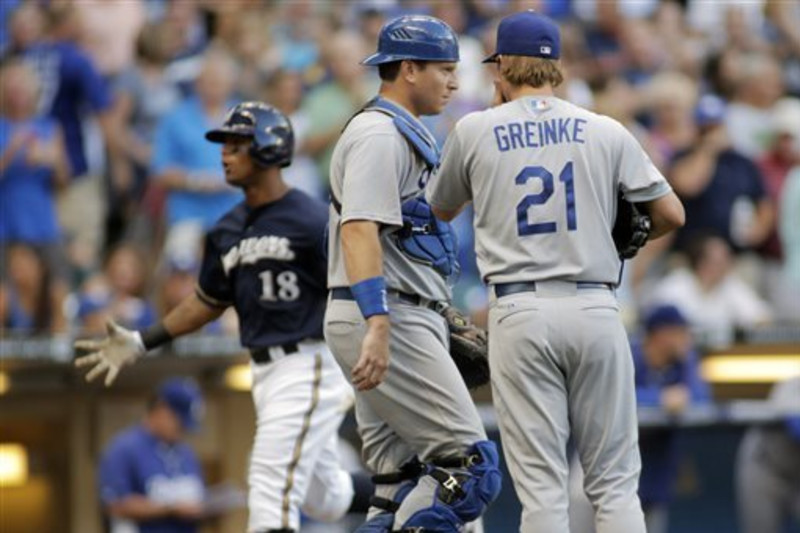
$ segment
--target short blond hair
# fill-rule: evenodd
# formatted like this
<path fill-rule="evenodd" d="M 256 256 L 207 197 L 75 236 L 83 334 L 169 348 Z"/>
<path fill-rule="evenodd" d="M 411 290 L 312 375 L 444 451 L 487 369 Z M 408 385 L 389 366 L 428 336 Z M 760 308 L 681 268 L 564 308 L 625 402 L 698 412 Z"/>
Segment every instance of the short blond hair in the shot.
<path fill-rule="evenodd" d="M 512 85 L 518 87 L 528 85 L 537 88 L 548 84 L 555 88 L 564 82 L 564 75 L 559 62 L 550 59 L 515 55 L 503 55 L 499 67 L 500 75 Z"/>

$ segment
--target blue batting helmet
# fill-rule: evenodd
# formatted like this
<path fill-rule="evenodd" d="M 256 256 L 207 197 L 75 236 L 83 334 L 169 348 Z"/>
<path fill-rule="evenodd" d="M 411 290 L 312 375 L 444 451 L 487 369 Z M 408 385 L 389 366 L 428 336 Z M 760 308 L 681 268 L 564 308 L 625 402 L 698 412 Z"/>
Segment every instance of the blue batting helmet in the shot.
<path fill-rule="evenodd" d="M 265 167 L 274 166 L 285 167 L 290 165 L 292 159 L 294 144 L 294 138 L 293 129 L 289 120 L 284 114 L 272 106 L 261 102 L 244 102 L 235 106 L 229 111 L 224 123 L 221 127 L 207 132 L 205 136 L 207 140 L 216 143 L 224 143 L 229 136 L 252 137 L 252 144 L 250 148 L 250 154 L 257 163 Z"/>
<path fill-rule="evenodd" d="M 383 26 L 380 32 L 378 40 L 378 51 L 361 62 L 365 65 L 372 66 L 404 60 L 455 62 L 459 61 L 459 54 L 458 41 L 455 33 L 446 23 L 434 17 L 419 15 L 406 15 L 394 19 Z"/>

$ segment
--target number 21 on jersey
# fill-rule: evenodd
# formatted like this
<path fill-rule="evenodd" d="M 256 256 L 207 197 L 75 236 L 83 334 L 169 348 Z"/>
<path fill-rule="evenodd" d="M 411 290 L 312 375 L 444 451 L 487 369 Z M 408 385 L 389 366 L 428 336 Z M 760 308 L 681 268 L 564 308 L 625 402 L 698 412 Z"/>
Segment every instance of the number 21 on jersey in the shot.
<path fill-rule="evenodd" d="M 554 192 L 554 176 L 550 171 L 541 166 L 527 166 L 515 176 L 515 184 L 522 186 L 534 179 L 542 181 L 542 189 L 539 193 L 526 195 L 517 205 L 517 223 L 518 235 L 522 236 L 551 233 L 558 231 L 557 221 L 552 221 L 532 223 L 529 220 L 529 209 L 533 206 L 537 206 L 545 204 L 549 201 Z M 573 231 L 577 229 L 577 218 L 573 177 L 573 164 L 570 160 L 562 169 L 559 175 L 559 181 L 564 184 L 566 201 L 566 213 L 567 231 Z"/>

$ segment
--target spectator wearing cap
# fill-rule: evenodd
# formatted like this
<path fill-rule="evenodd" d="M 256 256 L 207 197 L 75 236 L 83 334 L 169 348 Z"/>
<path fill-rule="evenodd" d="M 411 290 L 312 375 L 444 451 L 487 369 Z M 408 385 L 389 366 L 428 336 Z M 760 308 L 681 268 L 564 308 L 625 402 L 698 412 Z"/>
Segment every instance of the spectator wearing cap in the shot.
<path fill-rule="evenodd" d="M 637 406 L 660 408 L 670 416 L 678 416 L 691 406 L 706 403 L 710 400 L 709 388 L 699 375 L 697 354 L 694 348 L 688 320 L 675 305 L 660 305 L 651 309 L 645 316 L 643 323 L 644 333 L 641 339 L 632 343 L 632 353 L 634 361 Z M 671 499 L 679 458 L 679 433 L 673 428 L 658 427 L 640 429 L 639 443 L 642 460 L 639 495 L 644 510 L 648 533 L 667 533 L 668 505 Z"/>
<path fill-rule="evenodd" d="M 724 124 L 726 105 L 722 99 L 710 94 L 700 98 L 695 111 L 695 120 L 699 133 L 698 138 L 691 147 L 678 152 L 673 159 L 668 175 L 671 185 L 683 202 L 686 213 L 686 224 L 677 232 L 675 247 L 683 252 L 694 235 L 704 232 L 713 232 L 723 237 L 732 249 L 737 253 L 753 249 L 763 243 L 769 234 L 774 222 L 775 212 L 773 204 L 766 192 L 761 174 L 753 161 L 732 148 Z"/>
<path fill-rule="evenodd" d="M 142 533 L 169 532 L 191 533 L 198 530 L 197 524 L 204 516 L 204 502 L 205 489 L 200 464 L 193 450 L 183 440 L 185 434 L 198 428 L 202 417 L 203 403 L 201 392 L 192 379 L 174 378 L 163 382 L 149 402 L 146 414 L 142 422 L 127 429 L 115 436 L 104 452 L 99 469 L 100 497 L 112 531 L 138 531 Z"/>

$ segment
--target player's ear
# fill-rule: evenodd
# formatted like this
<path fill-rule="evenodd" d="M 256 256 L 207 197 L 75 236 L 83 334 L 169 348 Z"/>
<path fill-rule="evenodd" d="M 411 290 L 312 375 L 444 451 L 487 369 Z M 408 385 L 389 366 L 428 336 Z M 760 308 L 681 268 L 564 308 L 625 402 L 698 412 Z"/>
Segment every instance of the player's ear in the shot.
<path fill-rule="evenodd" d="M 401 62 L 399 75 L 408 82 L 412 84 L 416 82 L 417 78 L 417 74 L 420 69 L 420 64 L 414 61 L 410 60 L 404 60 Z"/>

